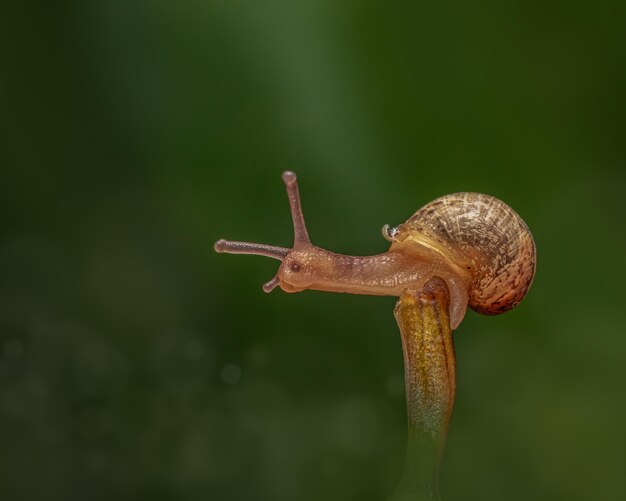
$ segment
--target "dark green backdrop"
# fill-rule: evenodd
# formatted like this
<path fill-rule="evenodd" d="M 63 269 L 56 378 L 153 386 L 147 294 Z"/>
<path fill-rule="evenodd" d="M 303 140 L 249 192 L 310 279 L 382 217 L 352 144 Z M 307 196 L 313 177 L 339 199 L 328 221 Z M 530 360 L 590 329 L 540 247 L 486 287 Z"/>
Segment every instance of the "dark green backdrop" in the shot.
<path fill-rule="evenodd" d="M 260 285 L 276 272 L 275 260 L 214 254 L 212 244 L 219 237 L 291 245 L 292 230 L 280 173 L 291 168 L 299 174 L 305 212 L 313 243 L 343 253 L 368 254 L 386 250 L 379 227 L 402 222 L 423 204 L 442 194 L 463 190 L 487 192 L 505 200 L 521 214 L 534 233 L 540 258 L 535 283 L 519 308 L 498 318 L 470 314 L 455 334 L 459 392 L 440 481 L 444 500 L 613 500 L 623 497 L 626 462 L 626 338 L 624 330 L 624 131 L 626 75 L 623 2 L 391 2 L 325 0 L 321 1 L 115 1 L 31 2 L 2 7 L 0 24 L 0 488 L 6 500 L 382 500 L 394 490 L 404 458 L 405 416 L 400 338 L 392 314 L 394 299 L 315 293 L 263 295 Z"/>

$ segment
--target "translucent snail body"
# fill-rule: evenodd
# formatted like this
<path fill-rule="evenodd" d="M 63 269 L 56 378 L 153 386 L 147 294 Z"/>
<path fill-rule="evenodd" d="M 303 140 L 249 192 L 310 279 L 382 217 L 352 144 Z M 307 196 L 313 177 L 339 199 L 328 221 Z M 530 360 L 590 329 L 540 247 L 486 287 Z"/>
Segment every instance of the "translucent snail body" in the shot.
<path fill-rule="evenodd" d="M 523 220 L 505 203 L 491 196 L 474 193 L 458 193 L 441 197 L 421 208 L 406 222 L 394 228 L 383 226 L 383 234 L 392 244 L 386 253 L 370 256 L 353 256 L 337 254 L 315 246 L 310 241 L 303 217 L 295 173 L 287 171 L 283 176 L 290 203 L 294 229 L 294 246 L 290 249 L 262 244 L 218 240 L 215 245 L 216 252 L 264 255 L 282 261 L 275 277 L 262 287 L 267 293 L 278 286 L 286 292 L 299 292 L 307 289 L 334 292 L 388 296 L 401 296 L 405 290 L 418 290 L 431 279 L 438 277 L 446 283 L 450 297 L 449 312 L 451 329 L 456 329 L 463 318 L 468 304 L 472 309 L 485 314 L 497 314 L 515 307 L 526 294 L 534 276 L 536 255 L 533 239 Z"/>

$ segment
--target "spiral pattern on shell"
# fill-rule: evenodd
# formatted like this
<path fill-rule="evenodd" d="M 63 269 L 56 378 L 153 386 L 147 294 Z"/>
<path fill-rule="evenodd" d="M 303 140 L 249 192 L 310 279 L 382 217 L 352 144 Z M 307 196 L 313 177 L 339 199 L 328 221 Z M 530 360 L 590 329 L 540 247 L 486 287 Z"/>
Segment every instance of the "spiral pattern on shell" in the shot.
<path fill-rule="evenodd" d="M 536 250 L 532 236 L 526 224 L 512 208 L 495 197 L 477 193 L 463 192 L 443 196 L 422 207 L 401 227 L 406 230 L 415 231 L 435 240 L 447 253 L 461 261 L 459 265 L 469 270 L 472 278 L 469 294 L 469 306 L 479 313 L 491 315 L 502 313 L 515 307 L 523 298 L 531 285 L 535 273 L 536 261 Z"/>

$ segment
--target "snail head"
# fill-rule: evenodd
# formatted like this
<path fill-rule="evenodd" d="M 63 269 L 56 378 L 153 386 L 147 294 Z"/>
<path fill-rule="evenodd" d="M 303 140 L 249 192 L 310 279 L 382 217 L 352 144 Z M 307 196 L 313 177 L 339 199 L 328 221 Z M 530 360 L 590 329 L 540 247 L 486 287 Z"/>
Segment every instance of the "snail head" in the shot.
<path fill-rule="evenodd" d="M 309 238 L 302 211 L 296 174 L 290 171 L 285 171 L 282 176 L 289 200 L 294 230 L 294 244 L 292 249 L 264 244 L 219 239 L 214 246 L 215 251 L 220 253 L 260 255 L 276 259 L 281 261 L 277 274 L 269 281 L 263 285 L 263 290 L 268 293 L 278 286 L 286 292 L 298 292 L 306 289 L 324 273 L 324 267 L 330 269 L 331 264 L 327 258 L 327 252 L 312 245 Z"/>

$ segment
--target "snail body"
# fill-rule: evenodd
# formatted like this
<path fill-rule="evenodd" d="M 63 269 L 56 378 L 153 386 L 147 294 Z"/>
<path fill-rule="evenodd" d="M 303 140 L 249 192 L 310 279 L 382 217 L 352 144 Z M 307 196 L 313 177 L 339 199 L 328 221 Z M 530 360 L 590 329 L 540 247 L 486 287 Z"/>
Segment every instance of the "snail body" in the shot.
<path fill-rule="evenodd" d="M 296 177 L 293 172 L 285 172 L 283 176 L 290 203 L 294 228 L 294 244 L 292 249 L 252 243 L 220 240 L 214 245 L 217 252 L 256 254 L 279 259 L 281 263 L 277 275 L 262 287 L 268 293 L 277 286 L 287 292 L 298 292 L 306 289 L 372 295 L 401 296 L 405 290 L 419 290 L 430 278 L 439 277 L 445 281 L 450 295 L 449 313 L 451 329 L 456 329 L 463 318 L 468 305 L 477 312 L 485 314 L 499 314 L 516 306 L 528 291 L 535 272 L 536 253 L 532 236 L 523 220 L 505 203 L 492 196 L 466 192 L 443 196 L 424 206 L 404 223 L 392 228 L 387 225 L 383 226 L 383 236 L 392 243 L 387 252 L 371 256 L 352 256 L 337 254 L 315 246 L 310 242 L 302 213 Z"/>

